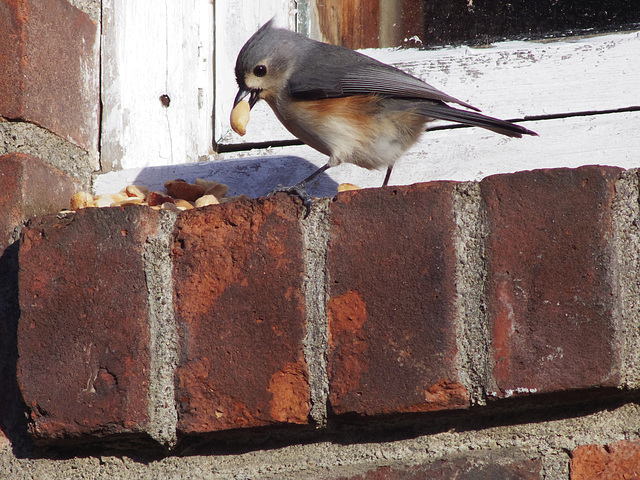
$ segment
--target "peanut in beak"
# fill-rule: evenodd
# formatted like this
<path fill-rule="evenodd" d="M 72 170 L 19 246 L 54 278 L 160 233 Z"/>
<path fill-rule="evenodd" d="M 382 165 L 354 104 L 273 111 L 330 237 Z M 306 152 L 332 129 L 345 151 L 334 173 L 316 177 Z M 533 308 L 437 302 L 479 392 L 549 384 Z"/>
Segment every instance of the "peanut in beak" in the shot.
<path fill-rule="evenodd" d="M 235 106 L 231 112 L 230 121 L 232 129 L 238 134 L 242 136 L 246 135 L 246 127 L 249 121 L 250 117 L 250 105 L 246 100 L 242 100 Z"/>

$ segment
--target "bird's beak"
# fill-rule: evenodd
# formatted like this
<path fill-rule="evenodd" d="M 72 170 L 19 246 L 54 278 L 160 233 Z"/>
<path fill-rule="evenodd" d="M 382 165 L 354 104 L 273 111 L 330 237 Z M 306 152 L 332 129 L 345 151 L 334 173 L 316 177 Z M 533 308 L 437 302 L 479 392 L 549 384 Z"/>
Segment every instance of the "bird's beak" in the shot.
<path fill-rule="evenodd" d="M 259 95 L 260 91 L 258 90 L 252 90 L 240 88 L 235 98 L 233 106 L 235 107 L 239 102 L 243 100 L 248 96 L 249 96 L 248 102 L 251 109 L 256 104 L 259 99 Z"/>

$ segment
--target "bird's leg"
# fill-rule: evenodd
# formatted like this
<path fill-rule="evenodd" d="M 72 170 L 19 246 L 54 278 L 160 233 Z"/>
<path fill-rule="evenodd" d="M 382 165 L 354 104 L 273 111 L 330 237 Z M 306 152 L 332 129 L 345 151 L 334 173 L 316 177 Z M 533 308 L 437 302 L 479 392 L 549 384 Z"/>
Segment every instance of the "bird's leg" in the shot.
<path fill-rule="evenodd" d="M 383 182 L 382 187 L 386 187 L 388 183 L 393 167 L 394 166 L 389 166 L 388 168 Z"/>
<path fill-rule="evenodd" d="M 325 171 L 331 166 L 329 162 L 315 171 L 310 175 L 297 184 L 295 185 L 305 185 L 312 181 L 313 179 Z"/>
<path fill-rule="evenodd" d="M 309 215 L 312 204 L 311 198 L 306 191 L 306 185 L 316 177 L 328 169 L 331 165 L 329 162 L 315 171 L 303 180 L 292 186 L 286 187 L 288 186 L 279 185 L 267 194 L 270 196 L 279 192 L 283 192 L 297 195 L 303 202 L 305 209 L 305 218 Z"/>

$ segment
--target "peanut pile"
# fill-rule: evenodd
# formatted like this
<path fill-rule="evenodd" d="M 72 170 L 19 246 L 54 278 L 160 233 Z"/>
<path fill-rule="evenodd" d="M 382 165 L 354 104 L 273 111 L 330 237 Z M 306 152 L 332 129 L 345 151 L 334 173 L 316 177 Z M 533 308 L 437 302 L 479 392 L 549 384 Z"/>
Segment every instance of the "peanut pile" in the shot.
<path fill-rule="evenodd" d="M 147 187 L 136 185 L 130 185 L 117 193 L 93 197 L 89 192 L 78 192 L 71 198 L 70 209 L 74 211 L 89 207 L 103 207 L 133 205 L 146 205 L 156 209 L 161 209 L 178 212 L 190 209 L 248 198 L 246 195 L 225 197 L 229 190 L 227 185 L 213 181 L 198 178 L 193 184 L 181 179 L 167 181 L 164 185 L 166 192 L 150 191 Z"/>
<path fill-rule="evenodd" d="M 162 209 L 177 212 L 184 211 L 189 209 L 247 199 L 247 195 L 226 197 L 229 190 L 227 185 L 214 181 L 198 178 L 193 184 L 181 179 L 176 179 L 165 182 L 166 193 L 155 191 L 151 191 L 146 187 L 138 185 L 129 185 L 118 193 L 95 196 L 83 191 L 77 193 L 72 196 L 70 202 L 70 211 L 76 211 L 83 208 L 94 207 L 112 207 L 131 205 L 145 205 L 155 209 Z M 338 187 L 338 192 L 353 190 L 358 190 L 362 188 L 345 182 Z"/>

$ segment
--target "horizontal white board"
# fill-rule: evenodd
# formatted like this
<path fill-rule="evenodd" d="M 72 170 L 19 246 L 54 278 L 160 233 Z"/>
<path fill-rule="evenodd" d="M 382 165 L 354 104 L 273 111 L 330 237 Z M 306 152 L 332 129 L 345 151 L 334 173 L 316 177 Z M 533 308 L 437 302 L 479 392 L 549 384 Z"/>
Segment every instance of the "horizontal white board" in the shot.
<path fill-rule="evenodd" d="M 637 127 L 640 123 L 640 112 L 619 113 L 526 122 L 526 126 L 539 133 L 540 137 L 509 138 L 478 128 L 463 128 L 426 132 L 418 143 L 397 162 L 389 184 L 401 185 L 436 180 L 478 180 L 489 175 L 541 168 L 568 167 L 595 164 L 631 168 L 640 167 L 640 137 L 637 133 Z M 218 180 L 231 186 L 230 194 L 245 194 L 256 197 L 264 194 L 279 184 L 293 185 L 327 161 L 327 157 L 306 146 L 270 148 L 265 156 L 252 156 L 252 151 L 242 158 L 228 153 L 225 158 L 196 164 L 124 170 L 99 176 L 94 185 L 96 194 L 117 192 L 128 184 L 136 183 L 161 190 L 165 181 L 180 178 L 191 181 L 198 177 Z M 353 183 L 363 187 L 376 187 L 381 185 L 384 172 L 366 170 L 353 165 L 346 164 L 330 169 L 308 188 L 309 192 L 319 196 L 335 195 L 339 183 Z"/>

